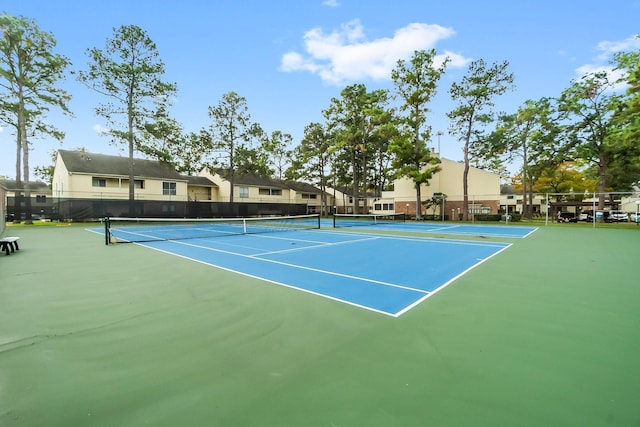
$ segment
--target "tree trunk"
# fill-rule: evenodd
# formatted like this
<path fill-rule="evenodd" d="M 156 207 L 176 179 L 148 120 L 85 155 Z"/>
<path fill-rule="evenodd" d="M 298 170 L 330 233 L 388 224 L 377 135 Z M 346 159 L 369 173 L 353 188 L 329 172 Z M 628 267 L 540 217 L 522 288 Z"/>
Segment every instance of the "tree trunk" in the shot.
<path fill-rule="evenodd" d="M 128 187 L 129 199 L 129 217 L 136 217 L 135 206 L 135 197 L 134 174 L 134 152 L 135 146 L 134 142 L 133 125 L 133 108 L 129 100 L 128 113 L 128 137 L 129 175 Z"/>
<path fill-rule="evenodd" d="M 421 186 L 419 183 L 415 183 L 416 193 L 416 220 L 421 220 Z M 418 171 L 420 167 L 418 163 L 416 166 Z"/>
<path fill-rule="evenodd" d="M 606 162 L 604 158 L 604 150 L 601 145 L 599 152 L 599 160 L 598 164 L 599 172 L 599 180 L 598 189 L 599 193 L 598 202 L 598 209 L 603 210 L 605 206 L 605 199 L 606 177 Z"/>
<path fill-rule="evenodd" d="M 463 183 L 463 218 L 465 221 L 469 219 L 467 214 L 468 210 L 468 202 L 469 204 L 468 195 L 468 182 L 469 168 L 470 170 L 469 163 L 469 159 L 468 152 L 469 146 L 467 142 L 464 147 L 464 160 Z"/>
<path fill-rule="evenodd" d="M 21 169 L 22 161 L 21 163 L 22 155 L 22 133 L 19 125 L 17 130 L 16 149 L 16 170 L 15 174 L 16 186 L 15 185 L 16 191 L 14 197 L 14 213 L 17 214 L 14 218 L 13 223 L 21 223 L 21 211 L 19 202 L 22 188 L 22 167 Z"/>
<path fill-rule="evenodd" d="M 23 176 L 25 211 L 25 224 L 33 224 L 32 212 L 31 199 L 30 187 L 29 183 L 30 179 L 29 172 L 29 159 L 28 140 L 24 137 L 23 144 Z"/>
<path fill-rule="evenodd" d="M 357 169 L 357 158 L 356 151 L 354 148 L 353 152 L 352 157 L 353 183 L 353 213 L 358 215 L 359 211 L 359 185 L 360 185 L 358 172 Z"/>

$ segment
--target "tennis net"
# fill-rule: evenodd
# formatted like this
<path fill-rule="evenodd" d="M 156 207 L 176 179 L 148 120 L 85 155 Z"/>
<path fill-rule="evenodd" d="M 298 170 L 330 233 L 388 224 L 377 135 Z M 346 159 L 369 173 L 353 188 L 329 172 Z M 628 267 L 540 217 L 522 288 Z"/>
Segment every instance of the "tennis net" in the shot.
<path fill-rule="evenodd" d="M 397 213 L 395 214 L 334 214 L 333 219 L 333 224 L 334 228 L 343 227 L 366 226 L 382 224 L 391 224 L 405 222 L 406 220 L 406 213 Z"/>
<path fill-rule="evenodd" d="M 320 217 L 317 213 L 308 215 L 247 218 L 180 219 L 108 217 L 104 219 L 105 227 L 105 243 L 143 242 L 170 240 L 179 240 L 234 235 L 278 232 L 320 228 Z"/>

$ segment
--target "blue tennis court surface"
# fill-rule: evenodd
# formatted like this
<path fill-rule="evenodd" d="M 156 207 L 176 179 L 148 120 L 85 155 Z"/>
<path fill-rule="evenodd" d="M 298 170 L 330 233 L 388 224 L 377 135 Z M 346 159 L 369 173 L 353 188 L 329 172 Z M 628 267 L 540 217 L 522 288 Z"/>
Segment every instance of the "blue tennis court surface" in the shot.
<path fill-rule="evenodd" d="M 469 236 L 502 237 L 511 238 L 525 238 L 537 230 L 537 227 L 505 225 L 465 224 L 429 222 L 401 222 L 383 223 L 375 224 L 361 224 L 356 227 L 360 229 L 365 228 L 372 230 L 389 230 L 404 231 L 414 233 L 437 234 L 445 234 Z M 322 226 L 331 226 L 331 222 L 325 221 Z"/>
<path fill-rule="evenodd" d="M 298 230 L 284 232 L 169 241 L 157 241 L 138 243 L 143 246 L 306 292 L 392 316 L 399 316 L 435 293 L 469 270 L 509 247 L 509 243 L 483 242 L 405 237 L 323 230 Z"/>

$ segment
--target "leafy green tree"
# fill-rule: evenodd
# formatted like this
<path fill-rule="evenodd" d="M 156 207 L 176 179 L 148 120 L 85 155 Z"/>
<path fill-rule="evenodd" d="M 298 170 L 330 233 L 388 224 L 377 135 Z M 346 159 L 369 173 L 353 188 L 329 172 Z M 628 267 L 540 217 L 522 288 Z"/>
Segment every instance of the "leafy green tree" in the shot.
<path fill-rule="evenodd" d="M 284 178 L 285 170 L 288 163 L 290 161 L 291 153 L 288 147 L 292 142 L 293 138 L 290 134 L 278 130 L 271 133 L 271 135 L 263 139 L 260 149 L 266 154 L 269 168 L 274 171 L 274 178 L 281 180 Z"/>
<path fill-rule="evenodd" d="M 56 86 L 64 77 L 65 70 L 71 63 L 66 57 L 53 52 L 57 40 L 49 33 L 41 30 L 33 20 L 22 17 L 17 17 L 2 13 L 0 17 L 0 105 L 0 121 L 16 133 L 16 179 L 18 187 L 24 187 L 26 222 L 31 222 L 29 155 L 31 140 L 39 137 L 48 136 L 61 141 L 64 137 L 63 133 L 47 122 L 46 113 L 53 107 L 60 109 L 64 114 L 70 114 L 67 104 L 71 98 L 66 91 Z"/>
<path fill-rule="evenodd" d="M 128 146 L 129 162 L 129 200 L 133 202 L 135 197 L 134 190 L 135 165 L 133 160 L 135 149 L 143 152 L 153 151 L 153 146 L 148 146 L 147 131 L 149 124 L 160 115 L 159 111 L 166 110 L 171 98 L 177 91 L 176 84 L 162 81 L 165 71 L 164 63 L 160 59 L 156 45 L 144 30 L 134 24 L 114 29 L 113 37 L 107 39 L 105 49 L 94 48 L 87 50 L 89 59 L 88 70 L 78 72 L 78 79 L 91 89 L 106 97 L 107 101 L 95 108 L 96 114 L 107 120 L 110 135 L 114 143 L 123 143 Z M 131 202 L 129 214 L 134 214 Z"/>
<path fill-rule="evenodd" d="M 570 87 L 564 90 L 558 100 L 558 106 L 563 118 L 568 124 L 565 129 L 566 135 L 572 146 L 574 158 L 581 159 L 594 165 L 597 169 L 599 186 L 598 190 L 599 196 L 598 209 L 604 209 L 605 199 L 605 193 L 607 186 L 607 168 L 611 161 L 611 153 L 616 151 L 619 139 L 615 136 L 619 134 L 620 128 L 612 118 L 614 112 L 619 104 L 619 96 L 610 92 L 614 82 L 610 81 L 607 73 L 603 72 L 585 74 L 579 79 L 573 81 Z"/>
<path fill-rule="evenodd" d="M 258 173 L 264 173 L 265 158 L 258 159 L 258 153 L 253 149 L 254 141 L 262 137 L 264 133 L 260 126 L 251 122 L 251 118 L 245 98 L 232 91 L 224 94 L 218 105 L 209 107 L 209 116 L 212 120 L 209 130 L 210 141 L 209 145 L 213 158 L 209 163 L 212 168 L 220 168 L 224 170 L 231 187 L 229 203 L 234 203 L 234 190 L 236 173 L 243 173 L 248 172 L 252 169 L 258 168 Z"/>
<path fill-rule="evenodd" d="M 362 83 L 345 87 L 341 92 L 341 99 L 333 98 L 329 107 L 323 113 L 328 123 L 329 131 L 335 135 L 335 144 L 332 150 L 337 152 L 336 161 L 350 164 L 351 184 L 353 192 L 353 212 L 358 214 L 361 190 L 365 197 L 368 186 L 368 171 L 370 167 L 372 145 L 378 138 L 381 127 L 387 116 L 388 92 L 384 90 L 376 90 L 369 92 Z"/>
<path fill-rule="evenodd" d="M 305 180 L 318 185 L 321 191 L 321 212 L 324 216 L 327 212 L 327 197 L 326 193 L 329 177 L 328 170 L 330 165 L 331 155 L 330 149 L 332 144 L 332 139 L 322 124 L 318 123 L 311 123 L 305 127 L 302 141 L 292 150 L 291 157 L 291 165 L 285 172 L 285 178 L 291 180 Z"/>
<path fill-rule="evenodd" d="M 533 184 L 544 168 L 554 167 L 564 158 L 560 135 L 562 128 L 557 122 L 551 100 L 544 98 L 536 101 L 528 100 L 513 114 L 503 114 L 499 116 L 496 128 L 485 141 L 477 146 L 477 157 L 484 156 L 493 159 L 503 159 L 509 163 L 520 162 L 521 170 L 518 178 L 522 185 L 523 199 L 523 213 L 527 218 L 532 218 L 533 192 Z"/>
<path fill-rule="evenodd" d="M 390 147 L 393 142 L 400 138 L 401 134 L 397 117 L 394 110 L 388 110 L 386 114 L 382 117 L 382 121 L 375 138 L 373 141 L 373 149 L 371 153 L 372 163 L 371 174 L 371 188 L 377 196 L 381 195 L 383 191 L 389 190 L 395 176 L 395 172 L 392 165 L 393 157 Z"/>
<path fill-rule="evenodd" d="M 177 169 L 179 161 L 176 155 L 185 144 L 185 136 L 181 125 L 175 120 L 171 118 L 165 108 L 162 107 L 154 113 L 151 121 L 144 123 L 143 128 L 145 132 L 143 138 L 145 142 L 138 147 L 138 151 L 152 158 L 170 165 Z"/>
<path fill-rule="evenodd" d="M 613 121 L 617 124 L 620 131 L 616 134 L 617 142 L 615 148 L 611 150 L 612 161 L 608 168 L 607 175 L 607 182 L 613 184 L 617 189 L 622 191 L 631 189 L 640 182 L 640 131 L 640 49 L 632 52 L 621 52 L 615 56 L 614 61 L 618 70 L 623 71 L 621 81 L 627 84 L 625 92 L 619 101 L 617 108 L 612 117 Z M 635 37 L 640 39 L 640 34 Z"/>
<path fill-rule="evenodd" d="M 614 115 L 615 119 L 624 126 L 624 131 L 620 136 L 629 145 L 636 145 L 640 138 L 640 48 L 639 50 L 630 52 L 621 52 L 617 54 L 614 59 L 617 69 L 624 72 L 624 76 L 621 80 L 628 85 L 625 94 L 624 98 L 622 98 L 617 110 Z M 640 39 L 640 34 L 635 37 Z"/>
<path fill-rule="evenodd" d="M 413 181 L 416 191 L 416 218 L 421 219 L 421 185 L 427 184 L 434 174 L 440 170 L 439 166 L 440 160 L 438 156 L 434 156 L 427 146 L 427 141 L 431 139 L 431 126 L 426 125 L 427 115 L 429 111 L 428 104 L 436 93 L 437 84 L 445 70 L 448 61 L 444 61 L 439 68 L 434 65 L 434 59 L 437 53 L 433 49 L 429 51 L 415 51 L 408 64 L 405 60 L 399 60 L 391 75 L 397 94 L 403 102 L 399 109 L 407 114 L 403 119 L 403 123 L 408 129 L 408 134 L 394 139 L 388 148 L 394 155 L 392 163 L 396 177 L 407 177 Z"/>
<path fill-rule="evenodd" d="M 194 175 L 205 167 L 205 158 L 210 141 L 209 133 L 204 129 L 199 132 L 190 132 L 183 137 L 178 144 L 171 147 L 177 151 L 172 156 L 177 162 L 177 170 L 188 175 Z"/>
<path fill-rule="evenodd" d="M 437 207 L 440 207 L 440 212 L 444 214 L 444 205 L 447 198 L 447 194 L 437 192 L 432 195 L 432 197 L 422 202 L 426 210 L 432 209 L 432 215 L 435 216 Z"/>
<path fill-rule="evenodd" d="M 50 154 L 51 164 L 44 166 L 39 165 L 34 167 L 34 175 L 38 178 L 43 182 L 47 183 L 51 187 L 52 182 L 55 169 L 55 163 L 57 158 L 58 152 L 57 150 L 53 150 Z"/>
<path fill-rule="evenodd" d="M 459 83 L 454 81 L 449 91 L 452 98 L 458 105 L 447 114 L 451 122 L 449 129 L 450 134 L 456 136 L 463 144 L 464 169 L 463 176 L 463 218 L 468 220 L 468 208 L 469 204 L 468 189 L 468 178 L 470 163 L 470 157 L 474 152 L 475 147 L 485 141 L 486 137 L 484 127 L 493 122 L 494 114 L 491 109 L 494 105 L 494 98 L 503 94 L 512 87 L 514 78 L 512 73 L 508 73 L 509 62 L 495 63 L 488 67 L 484 60 L 476 60 L 471 63 L 466 74 Z"/>
<path fill-rule="evenodd" d="M 533 186 L 533 191 L 540 194 L 549 193 L 554 193 L 556 202 L 566 201 L 570 198 L 574 200 L 580 200 L 585 197 L 585 193 L 593 193 L 597 188 L 597 179 L 591 179 L 572 162 L 563 162 L 563 163 L 544 169 L 541 173 L 539 178 L 535 182 Z"/>
<path fill-rule="evenodd" d="M 274 169 L 271 168 L 271 160 L 268 152 L 262 149 L 261 146 L 254 146 L 253 140 L 251 144 L 243 145 L 236 150 L 236 172 L 241 175 L 250 174 L 254 174 L 263 177 L 272 177 L 274 174 Z M 259 144 L 265 140 L 265 134 L 258 125 L 254 125 L 252 131 L 255 135 L 255 144 Z"/>

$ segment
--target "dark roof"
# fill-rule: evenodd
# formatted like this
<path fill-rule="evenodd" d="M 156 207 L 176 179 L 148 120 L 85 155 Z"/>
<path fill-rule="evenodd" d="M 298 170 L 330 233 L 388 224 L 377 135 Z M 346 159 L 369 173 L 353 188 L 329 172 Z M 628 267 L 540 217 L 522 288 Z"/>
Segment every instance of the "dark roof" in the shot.
<path fill-rule="evenodd" d="M 299 192 L 303 192 L 320 194 L 321 190 L 311 184 L 295 181 L 283 181 L 275 179 L 269 177 L 265 177 L 255 173 L 249 173 L 241 174 L 235 173 L 235 185 L 243 185 L 257 187 L 265 187 L 285 189 L 290 189 Z M 225 170 L 218 169 L 211 171 L 216 173 L 226 180 L 228 180 L 228 172 Z"/>
<path fill-rule="evenodd" d="M 200 186 L 215 187 L 219 187 L 215 183 L 209 180 L 208 178 L 199 176 L 183 176 L 184 179 L 188 181 L 188 185 Z"/>
<path fill-rule="evenodd" d="M 288 188 L 284 182 L 261 176 L 255 173 L 250 173 L 242 174 L 236 173 L 234 176 L 234 181 L 235 185 L 258 186 L 276 188 L 284 189 Z M 228 171 L 219 169 L 212 172 L 214 172 L 218 174 L 226 180 L 229 180 L 229 175 Z"/>
<path fill-rule="evenodd" d="M 321 194 L 321 190 L 313 185 L 304 182 L 294 181 L 286 181 L 286 185 L 291 189 L 297 192 L 303 192 L 313 194 Z"/>
<path fill-rule="evenodd" d="M 129 176 L 129 158 L 125 157 L 109 155 L 90 153 L 79 151 L 58 150 L 66 167 L 69 172 L 106 175 Z M 157 178 L 177 180 L 187 180 L 170 166 L 158 161 L 134 158 L 134 174 L 136 177 L 151 178 Z"/>
<path fill-rule="evenodd" d="M 46 183 L 38 181 L 30 181 L 27 187 L 31 190 L 49 191 L 50 189 Z M 8 191 L 13 192 L 18 191 L 17 185 L 17 181 L 13 180 L 0 180 L 0 185 Z M 23 185 L 25 183 L 20 183 Z"/>
<path fill-rule="evenodd" d="M 502 195 L 509 194 L 516 194 L 516 193 L 520 194 L 521 192 L 522 191 L 516 192 L 515 187 L 514 185 L 510 184 L 501 184 L 500 187 L 500 192 Z"/>
<path fill-rule="evenodd" d="M 344 194 L 349 196 L 353 195 L 354 190 L 353 187 L 343 186 L 336 186 L 335 189 L 336 190 Z M 362 192 L 359 192 L 359 197 L 370 197 L 368 198 L 377 197 L 381 197 L 381 195 L 376 191 L 370 190 L 365 193 L 367 194 L 362 194 Z"/>

